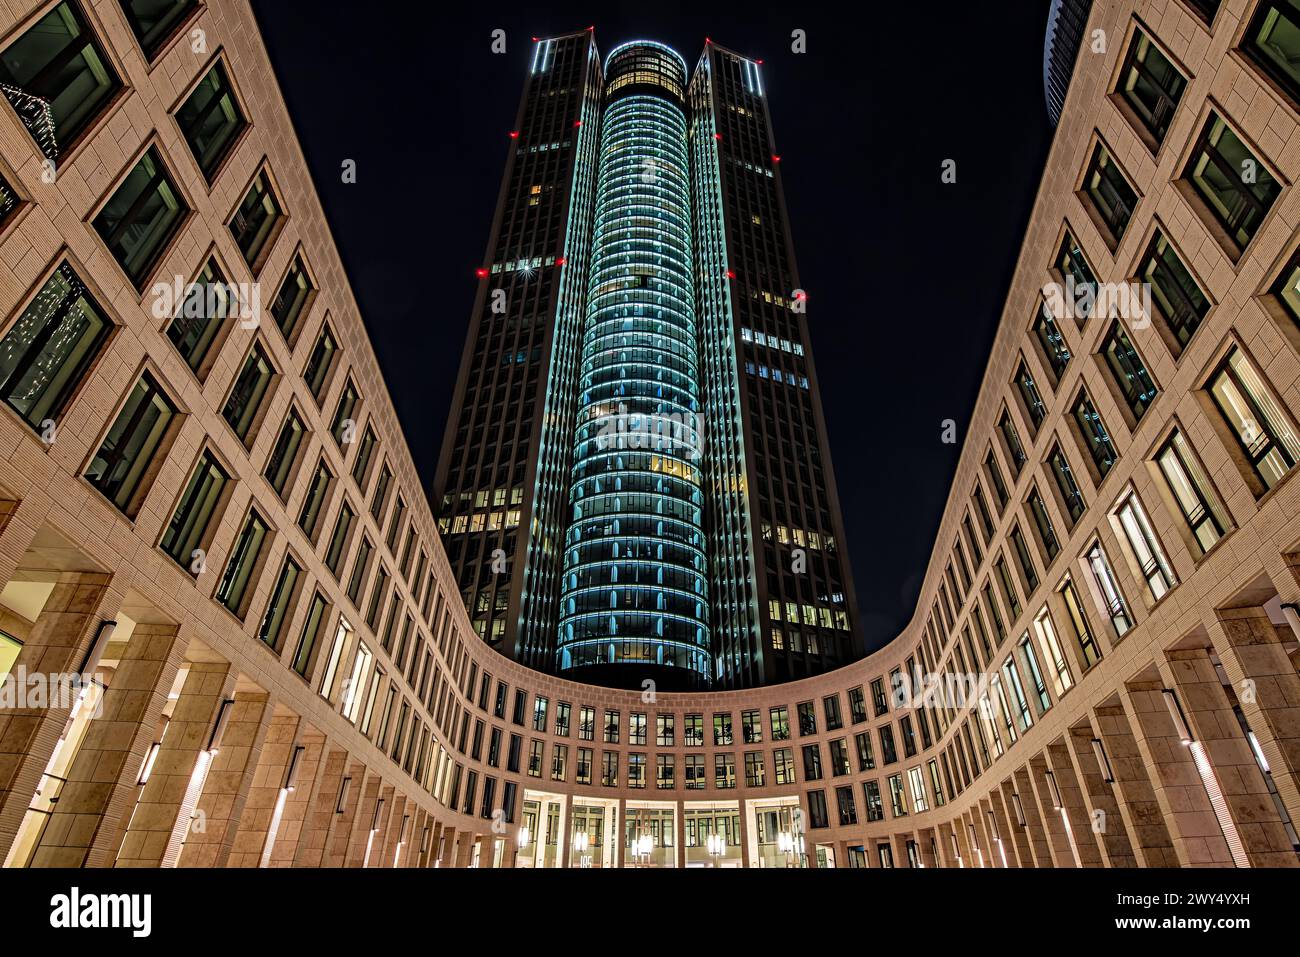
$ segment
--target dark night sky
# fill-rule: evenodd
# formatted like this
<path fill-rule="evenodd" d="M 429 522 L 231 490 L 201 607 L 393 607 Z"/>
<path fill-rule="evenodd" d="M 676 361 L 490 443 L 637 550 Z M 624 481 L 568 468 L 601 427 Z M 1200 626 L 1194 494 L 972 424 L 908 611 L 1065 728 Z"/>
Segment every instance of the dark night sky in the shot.
<path fill-rule="evenodd" d="M 353 0 L 252 0 L 327 215 L 426 490 L 431 487 L 472 301 L 534 36 L 562 34 L 594 24 L 602 56 L 618 42 L 645 37 L 673 45 L 693 68 L 706 37 L 762 60 L 802 281 L 809 292 L 809 323 L 867 644 L 873 649 L 893 637 L 911 616 L 961 446 L 940 443 L 940 421 L 968 422 L 1050 141 L 1042 88 L 1042 50 L 1049 0 L 864 4 L 857 13 L 815 10 L 807 4 L 575 3 L 558 12 L 508 3 L 446 5 L 377 0 L 360 6 Z M 941 162 L 957 160 L 957 184 L 940 183 Z M 341 183 L 342 160 L 357 160 L 357 184 Z M 491 53 L 491 31 L 506 30 L 508 53 Z M 807 53 L 792 54 L 790 34 L 805 29 Z"/>

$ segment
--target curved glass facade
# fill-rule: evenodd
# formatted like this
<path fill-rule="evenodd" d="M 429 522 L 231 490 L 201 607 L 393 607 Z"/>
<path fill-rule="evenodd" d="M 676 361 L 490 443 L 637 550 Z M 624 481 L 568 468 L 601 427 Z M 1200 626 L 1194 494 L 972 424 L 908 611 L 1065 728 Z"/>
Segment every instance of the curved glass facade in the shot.
<path fill-rule="evenodd" d="M 580 362 L 580 388 L 571 490 L 572 520 L 567 533 L 556 666 L 562 671 L 638 666 L 627 680 L 641 680 L 655 665 L 678 670 L 674 684 L 707 683 L 711 670 L 703 515 L 701 439 L 687 129 L 682 97 L 686 80 L 685 64 L 676 53 L 655 43 L 634 43 L 615 49 L 607 62 L 606 91 L 610 98 L 603 119 L 587 309 Z"/>

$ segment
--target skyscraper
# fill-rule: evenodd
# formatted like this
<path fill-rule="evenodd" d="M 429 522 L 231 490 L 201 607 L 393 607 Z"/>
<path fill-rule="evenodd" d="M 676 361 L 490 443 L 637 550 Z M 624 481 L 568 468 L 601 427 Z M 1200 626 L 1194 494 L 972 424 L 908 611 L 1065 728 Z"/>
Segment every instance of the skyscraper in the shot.
<path fill-rule="evenodd" d="M 806 325 L 807 295 L 798 283 L 759 63 L 708 42 L 692 74 L 680 54 L 652 40 L 622 44 L 600 64 L 592 31 L 536 41 L 455 393 L 435 487 L 441 530 L 471 618 L 485 641 L 533 667 L 610 685 L 635 685 L 650 677 L 661 687 L 750 686 L 823 672 L 861 656 L 862 645 Z"/>

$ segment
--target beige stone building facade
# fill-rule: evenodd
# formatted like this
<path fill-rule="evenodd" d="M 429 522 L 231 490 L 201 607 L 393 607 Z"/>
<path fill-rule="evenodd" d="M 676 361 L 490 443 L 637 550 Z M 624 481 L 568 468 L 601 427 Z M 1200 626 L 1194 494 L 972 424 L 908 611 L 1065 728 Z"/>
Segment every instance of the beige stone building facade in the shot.
<path fill-rule="evenodd" d="M 1300 488 L 1294 478 L 1300 458 L 1300 107 L 1286 59 L 1288 2 L 1155 0 L 1094 6 L 912 624 L 869 658 L 816 678 L 744 692 L 643 695 L 544 677 L 494 653 L 472 631 L 252 16 L 245 1 L 50 0 L 0 3 L 0 555 L 0 852 L 7 866 L 522 866 L 985 867 L 1296 866 L 1300 789 Z"/>

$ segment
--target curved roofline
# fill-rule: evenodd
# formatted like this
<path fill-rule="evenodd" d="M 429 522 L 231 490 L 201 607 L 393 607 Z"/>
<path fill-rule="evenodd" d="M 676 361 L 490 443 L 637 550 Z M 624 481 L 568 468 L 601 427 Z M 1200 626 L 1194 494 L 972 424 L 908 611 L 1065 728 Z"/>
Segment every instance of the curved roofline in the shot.
<path fill-rule="evenodd" d="M 609 64 L 614 55 L 628 47 L 639 46 L 646 46 L 656 48 L 671 54 L 681 65 L 684 72 L 689 72 L 685 59 L 679 52 L 663 43 L 651 40 L 632 40 L 620 44 L 611 49 L 605 59 L 603 69 L 608 72 Z"/>

